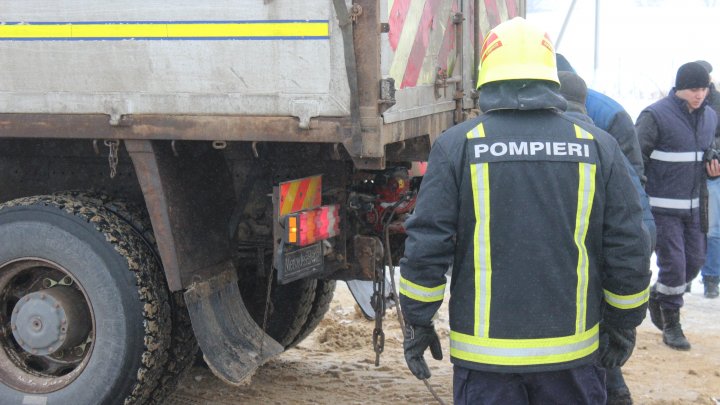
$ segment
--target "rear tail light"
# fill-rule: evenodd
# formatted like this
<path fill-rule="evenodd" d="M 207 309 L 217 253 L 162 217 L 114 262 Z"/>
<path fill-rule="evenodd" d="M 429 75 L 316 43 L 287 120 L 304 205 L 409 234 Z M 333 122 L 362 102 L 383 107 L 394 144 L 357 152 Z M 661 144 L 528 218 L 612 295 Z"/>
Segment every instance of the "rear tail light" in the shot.
<path fill-rule="evenodd" d="M 300 246 L 306 246 L 325 239 L 338 235 L 340 231 L 339 222 L 339 204 L 323 206 L 314 209 L 297 212 L 284 216 L 285 231 L 284 238 L 285 243 Z"/>

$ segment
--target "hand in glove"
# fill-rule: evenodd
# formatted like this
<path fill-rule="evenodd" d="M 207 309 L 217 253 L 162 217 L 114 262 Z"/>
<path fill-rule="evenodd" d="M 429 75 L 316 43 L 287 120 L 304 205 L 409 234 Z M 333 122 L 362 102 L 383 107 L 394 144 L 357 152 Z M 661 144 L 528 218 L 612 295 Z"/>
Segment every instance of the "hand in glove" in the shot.
<path fill-rule="evenodd" d="M 635 328 L 626 329 L 604 326 L 600 332 L 600 362 L 603 367 L 609 369 L 623 366 L 632 354 L 635 345 L 636 337 L 636 332 Z"/>
<path fill-rule="evenodd" d="M 433 325 L 425 326 L 411 325 L 407 324 L 405 328 L 405 335 L 403 345 L 406 362 L 411 372 L 419 379 L 426 379 L 432 376 L 424 359 L 424 352 L 429 346 L 433 358 L 441 361 L 443 357 L 439 338 Z"/>

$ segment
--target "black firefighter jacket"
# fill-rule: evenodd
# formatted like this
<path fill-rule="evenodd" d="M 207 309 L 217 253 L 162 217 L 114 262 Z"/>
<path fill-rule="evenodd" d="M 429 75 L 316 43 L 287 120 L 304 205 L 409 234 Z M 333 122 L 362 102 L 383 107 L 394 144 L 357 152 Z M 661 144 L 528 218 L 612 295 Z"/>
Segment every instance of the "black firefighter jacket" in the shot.
<path fill-rule="evenodd" d="M 404 257 L 401 261 L 400 298 L 406 322 L 427 326 L 443 301 L 448 266 L 453 265 L 450 287 L 450 353 L 453 364 L 479 370 L 503 372 L 527 372 L 566 369 L 594 361 L 598 347 L 599 321 L 617 327 L 632 328 L 643 322 L 648 296 L 650 247 L 639 199 L 630 179 L 618 143 L 605 132 L 559 113 L 566 105 L 550 82 L 513 81 L 483 86 L 480 107 L 487 113 L 450 129 L 435 141 L 413 215 L 406 222 L 407 237 Z"/>

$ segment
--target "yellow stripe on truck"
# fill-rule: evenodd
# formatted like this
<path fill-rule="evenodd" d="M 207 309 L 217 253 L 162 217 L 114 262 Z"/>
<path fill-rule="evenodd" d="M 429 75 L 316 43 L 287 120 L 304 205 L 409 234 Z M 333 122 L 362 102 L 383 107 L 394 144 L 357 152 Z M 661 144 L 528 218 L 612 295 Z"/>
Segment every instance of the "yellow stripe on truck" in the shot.
<path fill-rule="evenodd" d="M 280 21 L 266 22 L 254 21 L 210 22 L 134 22 L 107 22 L 32 23 L 10 23 L 0 24 L 0 40 L 39 40 L 43 39 L 66 40 L 118 39 L 320 39 L 329 37 L 329 23 L 325 21 Z"/>

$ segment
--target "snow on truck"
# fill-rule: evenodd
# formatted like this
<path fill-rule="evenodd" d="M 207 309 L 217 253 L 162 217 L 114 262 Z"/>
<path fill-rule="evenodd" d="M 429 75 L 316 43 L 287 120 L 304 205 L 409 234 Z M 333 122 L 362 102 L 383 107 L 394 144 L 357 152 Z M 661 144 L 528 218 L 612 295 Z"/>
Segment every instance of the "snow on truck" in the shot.
<path fill-rule="evenodd" d="M 314 329 L 327 311 L 337 280 L 375 280 L 376 296 L 383 287 L 383 270 L 402 256 L 404 218 L 412 210 L 419 179 L 410 171 L 413 162 L 426 161 L 432 141 L 446 129 L 472 115 L 476 104 L 475 79 L 481 35 L 502 21 L 525 13 L 523 0 L 389 0 L 385 1 L 189 0 L 43 1 L 3 0 L 0 15 L 0 404 L 141 404 L 162 402 L 194 359 L 199 346 L 210 369 L 229 384 L 245 384 L 259 365 L 297 344 Z"/>

